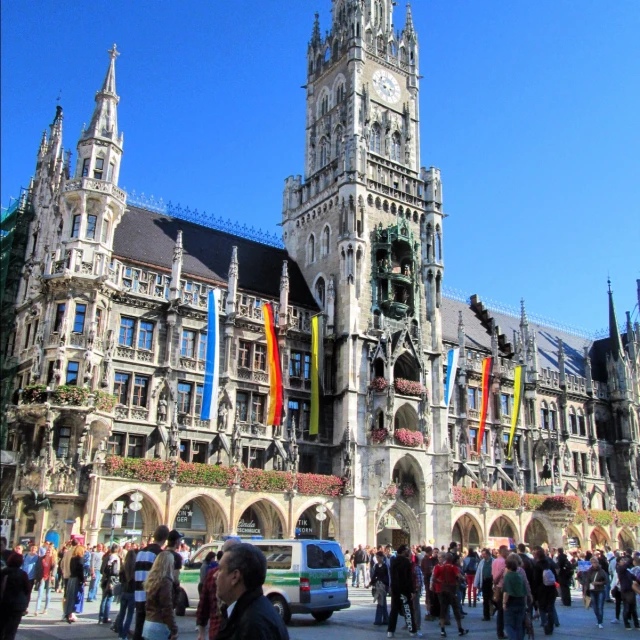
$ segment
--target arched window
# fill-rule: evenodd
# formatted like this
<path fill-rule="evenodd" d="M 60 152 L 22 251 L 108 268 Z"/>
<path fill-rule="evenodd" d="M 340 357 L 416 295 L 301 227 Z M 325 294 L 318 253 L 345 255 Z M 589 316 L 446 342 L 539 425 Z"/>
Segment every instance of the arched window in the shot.
<path fill-rule="evenodd" d="M 400 137 L 398 133 L 394 133 L 391 140 L 390 156 L 391 160 L 396 162 L 400 162 L 401 154 L 401 142 Z"/>
<path fill-rule="evenodd" d="M 340 103 L 344 100 L 345 96 L 345 87 L 344 83 L 340 83 L 336 89 L 335 100 L 336 104 Z"/>
<path fill-rule="evenodd" d="M 321 254 L 323 257 L 328 255 L 330 250 L 330 238 L 331 232 L 329 226 L 325 226 L 322 233 L 321 242 Z"/>
<path fill-rule="evenodd" d="M 369 150 L 375 153 L 380 153 L 381 128 L 376 122 L 372 127 L 370 135 Z"/>
<path fill-rule="evenodd" d="M 308 240 L 307 249 L 307 263 L 309 264 L 315 262 L 315 237 L 312 233 Z"/>
<path fill-rule="evenodd" d="M 322 98 L 321 101 L 321 116 L 323 116 L 328 112 L 329 108 L 329 97 L 327 93 L 325 93 Z"/>
<path fill-rule="evenodd" d="M 341 154 L 342 150 L 342 142 L 343 132 L 342 127 L 338 126 L 335 131 L 335 153 L 334 157 L 339 158 Z"/>
<path fill-rule="evenodd" d="M 577 417 L 576 416 L 575 411 L 573 407 L 569 407 L 569 411 L 568 412 L 570 432 L 573 435 L 578 435 Z"/>
<path fill-rule="evenodd" d="M 320 167 L 324 167 L 328 161 L 329 149 L 329 145 L 326 139 L 322 138 L 320 142 Z"/>
<path fill-rule="evenodd" d="M 325 302 L 325 283 L 324 278 L 320 277 L 316 280 L 315 291 L 315 296 L 317 301 L 322 308 L 324 308 Z"/>
<path fill-rule="evenodd" d="M 331 51 L 329 47 L 326 48 L 325 53 L 324 59 L 325 63 L 328 62 L 329 62 L 331 55 Z"/>

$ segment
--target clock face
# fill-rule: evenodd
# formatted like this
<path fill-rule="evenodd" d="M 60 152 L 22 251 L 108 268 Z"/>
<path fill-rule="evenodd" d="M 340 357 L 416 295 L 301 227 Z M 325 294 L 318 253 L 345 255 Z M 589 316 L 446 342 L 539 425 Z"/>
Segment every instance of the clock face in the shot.
<path fill-rule="evenodd" d="M 388 71 L 383 69 L 379 69 L 374 72 L 373 77 L 373 85 L 377 94 L 383 99 L 390 103 L 397 103 L 400 99 L 400 86 L 393 74 Z"/>

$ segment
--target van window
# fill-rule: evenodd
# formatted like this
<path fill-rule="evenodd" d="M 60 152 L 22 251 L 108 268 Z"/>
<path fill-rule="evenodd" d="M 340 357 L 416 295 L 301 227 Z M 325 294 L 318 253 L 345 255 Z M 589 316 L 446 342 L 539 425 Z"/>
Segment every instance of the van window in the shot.
<path fill-rule="evenodd" d="M 292 565 L 292 547 L 285 545 L 256 545 L 265 555 L 267 562 L 267 570 L 290 570 Z"/>
<path fill-rule="evenodd" d="M 307 565 L 309 569 L 323 569 L 340 568 L 342 565 L 342 561 L 338 555 L 338 550 L 336 546 L 309 544 L 307 547 Z"/>

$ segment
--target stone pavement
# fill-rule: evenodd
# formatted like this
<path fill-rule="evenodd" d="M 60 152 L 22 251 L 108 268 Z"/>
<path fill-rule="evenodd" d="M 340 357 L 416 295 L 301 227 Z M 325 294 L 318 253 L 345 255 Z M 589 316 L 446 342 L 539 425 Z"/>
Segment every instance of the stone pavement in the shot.
<path fill-rule="evenodd" d="M 330 620 L 319 624 L 309 616 L 294 616 L 289 626 L 290 640 L 324 640 L 330 639 L 374 640 L 386 638 L 386 628 L 372 626 L 375 610 L 369 589 L 350 589 L 351 609 L 334 613 Z M 79 622 L 71 625 L 61 620 L 61 595 L 54 594 L 47 616 L 30 616 L 24 617 L 17 636 L 17 640 L 46 640 L 53 639 L 76 640 L 116 640 L 116 635 L 109 630 L 108 625 L 97 625 L 98 603 L 85 604 L 85 613 L 79 616 Z M 572 639 L 590 640 L 600 638 L 612 639 L 626 637 L 640 637 L 637 631 L 625 632 L 623 624 L 614 625 L 609 622 L 614 616 L 614 605 L 605 604 L 605 629 L 598 630 L 593 612 L 584 610 L 579 592 L 574 592 L 573 607 L 562 607 L 557 600 L 560 625 L 552 636 L 555 640 Z M 495 622 L 481 622 L 482 607 L 468 608 L 469 615 L 465 619 L 464 626 L 469 629 L 469 640 L 495 640 Z M 195 609 L 190 608 L 184 618 L 178 618 L 181 640 L 195 640 L 197 635 L 195 631 Z M 436 639 L 440 637 L 438 623 L 422 621 L 422 630 L 424 637 Z M 408 638 L 408 634 L 400 622 L 395 638 Z M 449 639 L 458 637 L 455 626 L 447 627 Z M 536 626 L 536 639 L 545 638 L 542 629 Z M 119 609 L 119 604 L 112 609 L 112 618 L 116 616 Z"/>

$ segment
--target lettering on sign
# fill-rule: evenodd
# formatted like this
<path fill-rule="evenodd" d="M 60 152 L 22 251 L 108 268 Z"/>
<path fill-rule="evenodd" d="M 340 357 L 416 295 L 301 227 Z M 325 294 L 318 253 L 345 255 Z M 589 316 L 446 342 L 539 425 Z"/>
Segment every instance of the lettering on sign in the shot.
<path fill-rule="evenodd" d="M 240 535 L 262 535 L 262 531 L 257 525 L 254 520 L 248 521 L 243 520 L 245 519 L 240 519 L 237 529 L 237 533 Z"/>
<path fill-rule="evenodd" d="M 313 534 L 314 532 L 312 525 L 308 518 L 305 515 L 299 518 L 296 526 L 296 530 L 297 528 L 301 534 Z"/>
<path fill-rule="evenodd" d="M 192 524 L 193 511 L 193 507 L 192 503 L 187 503 L 181 508 L 176 517 L 175 521 L 176 525 L 180 525 L 187 529 L 191 528 Z"/>

